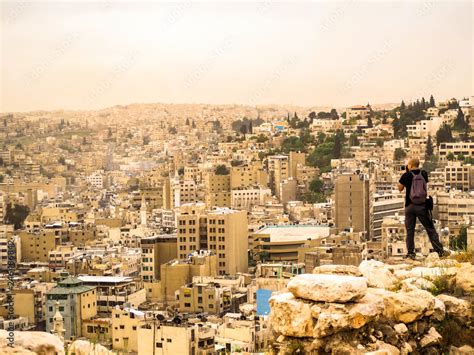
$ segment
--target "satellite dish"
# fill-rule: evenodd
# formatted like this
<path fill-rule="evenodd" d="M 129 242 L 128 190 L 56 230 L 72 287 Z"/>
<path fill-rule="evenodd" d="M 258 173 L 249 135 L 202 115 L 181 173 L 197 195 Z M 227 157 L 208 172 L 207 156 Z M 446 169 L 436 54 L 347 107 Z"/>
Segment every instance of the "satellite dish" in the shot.
<path fill-rule="evenodd" d="M 164 315 L 162 314 L 157 314 L 156 317 L 156 319 L 160 321 L 164 321 L 165 319 Z"/>
<path fill-rule="evenodd" d="M 173 323 L 177 324 L 181 324 L 182 320 L 181 317 L 177 316 L 175 317 L 174 317 L 172 321 L 173 321 Z"/>

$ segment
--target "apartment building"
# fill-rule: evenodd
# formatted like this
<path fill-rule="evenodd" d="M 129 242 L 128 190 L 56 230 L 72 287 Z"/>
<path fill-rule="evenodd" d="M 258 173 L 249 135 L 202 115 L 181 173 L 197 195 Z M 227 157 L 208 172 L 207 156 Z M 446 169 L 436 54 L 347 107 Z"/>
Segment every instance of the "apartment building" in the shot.
<path fill-rule="evenodd" d="M 280 187 L 281 182 L 288 179 L 290 175 L 290 170 L 289 157 L 285 155 L 277 155 L 273 156 L 268 156 L 268 167 L 270 182 L 270 187 L 273 193 L 279 198 L 281 194 Z"/>
<path fill-rule="evenodd" d="M 167 234 L 163 235 L 158 235 L 141 239 L 142 258 L 141 267 L 141 274 L 143 281 L 148 282 L 160 279 L 160 266 L 177 257 L 177 239 L 176 235 L 170 235 Z"/>
<path fill-rule="evenodd" d="M 21 244 L 21 260 L 27 262 L 29 261 L 34 262 L 49 262 L 49 252 L 56 249 L 61 243 L 63 237 L 65 237 L 60 229 L 43 229 L 39 232 L 34 232 L 20 231 L 19 235 Z"/>
<path fill-rule="evenodd" d="M 235 166 L 231 167 L 230 172 L 230 186 L 231 190 L 238 189 L 244 189 L 256 185 L 267 186 L 268 180 L 268 175 L 262 168 L 261 162 L 260 161 L 256 162 L 252 162 L 251 164 Z"/>
<path fill-rule="evenodd" d="M 86 285 L 80 280 L 76 278 L 68 278 L 57 283 L 57 286 L 46 293 L 46 331 L 50 333 L 53 328 L 53 319 L 55 312 L 55 308 L 56 302 L 59 302 L 59 311 L 63 317 L 65 332 L 64 338 L 69 340 L 82 336 L 82 324 L 85 320 L 89 320 L 97 315 L 97 298 L 96 287 Z"/>
<path fill-rule="evenodd" d="M 448 227 L 451 235 L 457 234 L 463 225 L 472 225 L 474 222 L 474 192 L 453 191 L 447 192 L 438 192 L 435 207 L 437 210 L 437 216 L 443 228 Z"/>
<path fill-rule="evenodd" d="M 216 207 L 231 207 L 231 191 L 230 182 L 231 178 L 230 174 L 220 175 L 210 172 L 205 177 L 205 188 L 206 192 L 205 199 L 206 206 L 209 208 Z"/>
<path fill-rule="evenodd" d="M 126 307 L 122 309 L 117 307 L 112 310 L 111 323 L 112 321 L 112 349 L 116 351 L 138 353 L 138 328 L 145 319 L 145 313 L 132 308 Z"/>
<path fill-rule="evenodd" d="M 404 194 L 392 191 L 392 193 L 374 194 L 373 211 L 373 221 L 372 232 L 373 230 L 372 240 L 379 239 L 381 238 L 382 230 L 382 222 L 385 217 L 400 215 L 404 215 L 404 205 L 405 203 Z"/>
<path fill-rule="evenodd" d="M 463 191 L 469 191 L 474 189 L 474 166 L 469 164 L 465 165 L 460 162 L 450 162 L 444 169 L 445 177 L 445 185 L 451 189 L 455 189 Z"/>
<path fill-rule="evenodd" d="M 367 239 L 371 238 L 371 231 L 373 211 L 372 200 L 372 189 L 371 182 L 366 174 L 346 173 L 337 176 L 335 184 L 335 224 L 338 231 L 349 230 L 356 232 L 365 232 Z"/>
<path fill-rule="evenodd" d="M 260 186 L 256 186 L 252 187 L 239 189 L 235 189 L 231 191 L 231 208 L 241 210 L 245 210 L 250 211 L 254 205 L 260 205 L 264 204 L 267 198 L 271 197 L 271 189 Z"/>
<path fill-rule="evenodd" d="M 359 117 L 362 119 L 367 119 L 371 111 L 371 110 L 369 106 L 355 105 L 357 106 L 353 106 L 346 109 L 346 120 L 349 120 L 353 118 L 357 118 Z"/>
<path fill-rule="evenodd" d="M 215 343 L 214 345 L 215 330 L 202 324 L 190 323 L 183 321 L 179 318 L 174 318 L 172 321 L 156 319 L 152 314 L 138 327 L 138 354 L 146 354 L 165 355 L 169 354 L 192 355 L 200 355 L 215 354 Z"/>
<path fill-rule="evenodd" d="M 441 143 L 439 146 L 439 160 L 442 162 L 447 162 L 447 156 L 452 153 L 456 157 L 460 155 L 464 156 L 465 158 L 469 158 L 469 157 L 474 159 L 474 142 L 450 142 L 448 143 Z"/>
<path fill-rule="evenodd" d="M 247 251 L 248 247 L 247 228 L 247 211 L 238 211 L 227 208 L 218 208 L 209 212 L 198 214 L 181 213 L 177 219 L 178 228 L 177 233 L 177 239 L 178 255 L 180 259 L 184 259 L 192 252 L 203 249 L 207 249 L 213 252 L 217 255 L 218 263 L 218 274 L 221 275 L 247 271 Z"/>
<path fill-rule="evenodd" d="M 180 286 L 177 298 L 179 302 L 179 311 L 182 313 L 200 313 L 204 312 L 208 314 L 219 315 L 229 312 L 231 309 L 231 305 L 232 291 L 230 287 L 221 287 L 221 285 L 211 282 L 198 282 Z"/>
<path fill-rule="evenodd" d="M 116 306 L 123 306 L 127 303 L 130 307 L 137 308 L 142 303 L 146 301 L 146 292 L 141 281 L 130 277 L 114 276 L 100 276 L 84 275 L 77 278 L 83 285 L 92 287 L 96 289 L 97 309 L 97 313 L 110 314 Z"/>

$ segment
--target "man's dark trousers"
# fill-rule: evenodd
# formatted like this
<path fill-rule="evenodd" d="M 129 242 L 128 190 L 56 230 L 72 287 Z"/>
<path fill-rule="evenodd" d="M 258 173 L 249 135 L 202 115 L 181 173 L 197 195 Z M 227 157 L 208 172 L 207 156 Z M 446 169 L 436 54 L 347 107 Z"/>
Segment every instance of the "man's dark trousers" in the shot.
<path fill-rule="evenodd" d="M 429 213 L 424 205 L 416 205 L 412 203 L 405 208 L 405 224 L 407 232 L 407 241 L 406 239 L 407 250 L 409 254 L 415 254 L 415 248 L 414 237 L 416 222 L 416 218 L 420 219 L 419 220 L 426 230 L 433 248 L 438 253 L 443 251 L 443 247 L 439 239 L 439 237 Z"/>

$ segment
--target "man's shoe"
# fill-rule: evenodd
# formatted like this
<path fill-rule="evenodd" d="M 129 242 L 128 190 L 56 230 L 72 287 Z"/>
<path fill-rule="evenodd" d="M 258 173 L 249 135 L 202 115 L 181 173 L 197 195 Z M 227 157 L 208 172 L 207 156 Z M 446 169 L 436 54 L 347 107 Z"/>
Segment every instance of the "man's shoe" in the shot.
<path fill-rule="evenodd" d="M 438 252 L 439 257 L 442 258 L 446 258 L 450 256 L 451 255 L 451 251 L 447 249 L 443 249 L 442 251 Z"/>
<path fill-rule="evenodd" d="M 405 259 L 417 260 L 416 259 L 416 254 L 414 253 L 409 253 L 405 255 L 404 258 Z"/>

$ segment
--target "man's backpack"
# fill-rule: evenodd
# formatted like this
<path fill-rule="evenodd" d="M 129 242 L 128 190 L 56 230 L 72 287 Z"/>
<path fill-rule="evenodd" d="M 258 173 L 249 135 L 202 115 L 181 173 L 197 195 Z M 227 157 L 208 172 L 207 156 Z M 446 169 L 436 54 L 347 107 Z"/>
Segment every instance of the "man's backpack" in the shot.
<path fill-rule="evenodd" d="M 412 172 L 413 177 L 411 186 L 410 195 L 410 199 L 413 204 L 420 205 L 424 205 L 426 201 L 427 197 L 427 185 L 426 181 L 422 175 L 420 170 L 420 174 L 415 174 Z"/>

